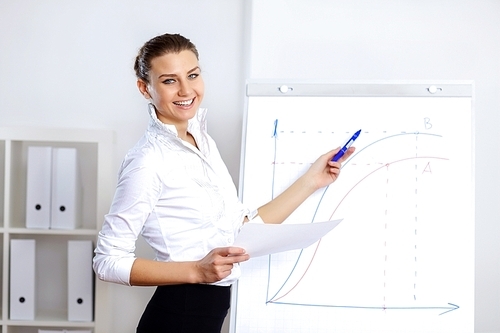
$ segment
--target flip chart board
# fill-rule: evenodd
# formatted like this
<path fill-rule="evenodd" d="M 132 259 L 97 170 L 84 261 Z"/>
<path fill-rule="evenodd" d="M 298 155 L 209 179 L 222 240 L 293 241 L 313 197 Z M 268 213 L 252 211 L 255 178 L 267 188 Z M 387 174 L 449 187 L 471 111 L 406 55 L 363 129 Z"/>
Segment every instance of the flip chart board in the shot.
<path fill-rule="evenodd" d="M 230 331 L 236 333 L 305 333 L 344 332 L 348 333 L 429 332 L 474 332 L 474 190 L 473 167 L 473 84 L 460 81 L 441 84 L 413 83 L 334 84 L 250 83 L 247 87 L 247 107 L 244 124 L 240 181 L 240 197 L 246 205 L 257 207 L 274 198 L 307 170 L 317 157 L 341 145 L 358 129 L 362 131 L 355 143 L 356 151 L 342 166 L 340 177 L 335 183 L 314 193 L 284 223 L 312 223 L 343 218 L 342 223 L 316 243 L 305 249 L 284 252 L 256 258 L 242 264 L 242 277 L 234 287 L 231 311 Z"/>

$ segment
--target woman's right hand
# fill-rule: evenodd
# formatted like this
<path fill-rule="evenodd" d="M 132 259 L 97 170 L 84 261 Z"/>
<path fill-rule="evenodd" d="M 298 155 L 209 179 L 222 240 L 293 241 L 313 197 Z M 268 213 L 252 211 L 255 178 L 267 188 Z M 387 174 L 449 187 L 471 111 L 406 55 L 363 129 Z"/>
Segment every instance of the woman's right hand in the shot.
<path fill-rule="evenodd" d="M 196 262 L 197 269 L 199 277 L 199 283 L 213 283 L 221 280 L 230 275 L 233 267 L 233 264 L 246 261 L 250 258 L 243 248 L 235 247 L 223 247 L 221 248 L 216 248 L 212 250 L 202 259 Z"/>

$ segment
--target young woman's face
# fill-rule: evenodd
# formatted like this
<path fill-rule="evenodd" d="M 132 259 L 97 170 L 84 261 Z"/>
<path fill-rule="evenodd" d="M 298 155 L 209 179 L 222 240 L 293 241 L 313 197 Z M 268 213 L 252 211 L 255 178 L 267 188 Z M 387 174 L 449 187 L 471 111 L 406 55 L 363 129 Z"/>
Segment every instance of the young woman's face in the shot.
<path fill-rule="evenodd" d="M 168 124 L 185 126 L 188 120 L 194 117 L 199 107 L 204 95 L 204 84 L 196 55 L 188 49 L 179 53 L 169 53 L 153 59 L 151 63 L 151 69 L 149 73 L 150 84 L 146 84 L 140 80 L 138 83 L 139 88 L 146 98 L 150 99 L 156 108 L 158 119 L 162 122 Z"/>

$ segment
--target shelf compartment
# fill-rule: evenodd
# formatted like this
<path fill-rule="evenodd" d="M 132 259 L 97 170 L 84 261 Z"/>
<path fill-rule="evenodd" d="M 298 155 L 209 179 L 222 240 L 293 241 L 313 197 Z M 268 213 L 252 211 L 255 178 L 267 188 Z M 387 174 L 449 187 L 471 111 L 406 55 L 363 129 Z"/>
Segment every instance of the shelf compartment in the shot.
<path fill-rule="evenodd" d="M 86 327 L 93 325 L 93 322 L 71 322 L 67 321 L 68 295 L 68 240 L 91 240 L 95 245 L 95 237 L 91 235 L 59 235 L 41 234 L 35 235 L 31 234 L 11 234 L 11 239 L 34 239 L 36 242 L 36 251 L 35 264 L 36 268 L 35 287 L 35 321 L 9 321 L 9 325 L 18 324 L 29 326 L 47 322 L 45 323 L 53 327 L 55 323 L 67 326 L 77 326 L 82 325 Z M 92 268 L 92 261 L 86 263 L 81 263 L 89 266 L 90 271 Z"/>
<path fill-rule="evenodd" d="M 26 204 L 28 147 L 33 146 L 46 146 L 55 147 L 76 148 L 78 153 L 78 162 L 82 186 L 81 229 L 96 229 L 97 224 L 95 219 L 97 212 L 96 196 L 97 190 L 97 183 L 98 147 L 97 143 L 65 142 L 43 141 L 11 141 L 11 165 L 10 169 L 11 177 L 10 198 L 12 198 L 10 205 L 10 227 L 17 228 L 21 228 L 26 226 Z"/>

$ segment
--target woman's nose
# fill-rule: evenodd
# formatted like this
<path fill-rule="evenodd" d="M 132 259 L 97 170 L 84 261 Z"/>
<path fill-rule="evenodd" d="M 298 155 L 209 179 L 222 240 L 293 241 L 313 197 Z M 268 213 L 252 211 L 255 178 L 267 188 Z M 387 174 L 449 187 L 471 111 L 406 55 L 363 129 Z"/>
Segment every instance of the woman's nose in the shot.
<path fill-rule="evenodd" d="M 188 81 L 184 81 L 184 80 L 180 82 L 179 91 L 180 92 L 178 92 L 180 96 L 185 96 L 189 95 L 192 89 Z"/>

